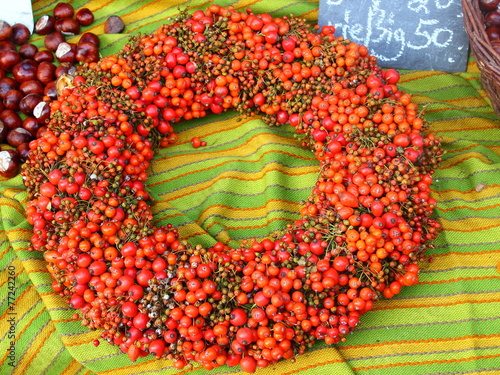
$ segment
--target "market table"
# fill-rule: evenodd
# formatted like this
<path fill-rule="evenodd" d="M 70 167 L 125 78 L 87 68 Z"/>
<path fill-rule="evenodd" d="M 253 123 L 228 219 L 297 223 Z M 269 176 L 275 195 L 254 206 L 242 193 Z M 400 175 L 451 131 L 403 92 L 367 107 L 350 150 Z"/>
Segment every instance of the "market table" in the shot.
<path fill-rule="evenodd" d="M 346 342 L 332 347 L 318 344 L 305 354 L 256 372 L 265 374 L 500 374 L 500 151 L 500 123 L 480 82 L 480 73 L 471 59 L 466 73 L 449 74 L 438 71 L 402 71 L 400 85 L 423 108 L 432 133 L 442 137 L 446 154 L 432 186 L 433 197 L 438 201 L 437 216 L 444 229 L 422 267 L 419 284 L 405 289 L 397 297 L 377 302 Z M 241 120 L 235 111 L 177 124 L 178 143 L 158 152 L 147 185 L 155 200 L 155 225 L 172 223 L 185 239 L 208 246 L 220 241 L 234 246 L 245 238 L 263 238 L 299 217 L 300 200 L 307 197 L 317 178 L 318 168 L 313 154 L 301 147 L 290 126 L 270 127 L 257 118 Z M 24 215 L 27 198 L 21 177 L 0 180 L 0 373 L 30 375 L 51 374 L 206 374 L 197 366 L 191 371 L 175 369 L 170 361 L 157 361 L 148 356 L 133 363 L 117 347 L 102 343 L 96 348 L 93 343 L 100 333 L 85 329 L 74 317 L 75 311 L 51 291 L 51 280 L 41 253 L 28 252 L 31 230 Z M 110 54 L 122 48 L 129 34 L 152 32 L 183 7 L 191 11 L 209 5 L 209 1 L 147 1 L 125 2 L 76 0 L 71 2 L 75 8 L 88 7 L 96 16 L 95 23 L 84 29 L 101 35 L 102 55 Z M 242 9 L 250 7 L 256 13 L 268 12 L 275 16 L 294 14 L 314 23 L 318 16 L 318 1 L 290 3 L 284 0 L 231 1 L 221 0 L 217 4 Z M 125 34 L 103 35 L 103 23 L 110 14 L 120 15 L 126 25 Z M 51 11 L 56 2 L 33 1 L 35 19 Z M 222 367 L 211 374 L 240 374 L 239 368 Z M 195 135 L 206 141 L 206 147 L 193 148 L 190 141 Z"/>

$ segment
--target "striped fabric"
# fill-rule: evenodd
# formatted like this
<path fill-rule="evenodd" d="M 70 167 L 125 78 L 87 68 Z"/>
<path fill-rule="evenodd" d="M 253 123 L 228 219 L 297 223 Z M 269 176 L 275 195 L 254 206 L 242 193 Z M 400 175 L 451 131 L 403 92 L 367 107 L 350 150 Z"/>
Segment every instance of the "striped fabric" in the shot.
<path fill-rule="evenodd" d="M 451 75 L 439 72 L 402 71 L 401 85 L 424 108 L 432 131 L 443 138 L 446 153 L 433 185 L 433 196 L 438 202 L 437 214 L 444 229 L 421 273 L 421 282 L 392 299 L 375 303 L 373 311 L 363 316 L 362 323 L 344 344 L 332 348 L 318 344 L 306 354 L 263 370 L 256 374 L 338 374 L 342 375 L 431 374 L 500 374 L 500 230 L 500 122 L 481 86 L 476 65 L 471 62 L 467 73 Z M 307 197 L 318 176 L 318 166 L 312 154 L 301 147 L 289 126 L 269 127 L 256 118 L 240 121 L 237 113 L 229 112 L 177 125 L 179 142 L 160 152 L 151 168 L 148 186 L 157 202 L 154 207 L 156 225 L 171 223 L 178 227 L 182 237 L 209 247 L 217 240 L 234 245 L 246 238 L 263 237 L 297 218 L 301 200 Z M 132 363 L 117 348 L 104 343 L 95 348 L 92 343 L 100 335 L 81 326 L 74 311 L 59 297 L 51 292 L 51 281 L 41 254 L 28 252 L 30 229 L 24 217 L 24 207 L 27 197 L 20 176 L 0 182 L 0 374 L 46 375 L 123 374 L 206 374 L 199 367 L 189 370 L 175 370 L 170 361 L 156 361 L 147 357 Z M 209 0 L 175 1 L 149 1 L 71 0 L 75 8 L 87 7 L 95 13 L 96 22 L 83 30 L 103 34 L 103 22 L 112 14 L 122 16 L 128 33 L 151 32 L 182 8 L 195 9 L 209 5 Z M 270 12 L 273 16 L 299 15 L 314 23 L 318 15 L 318 1 L 258 0 L 235 1 L 219 0 L 218 4 L 243 9 L 250 7 L 256 12 Z M 104 55 L 116 52 L 126 41 L 126 35 L 106 35 L 101 37 Z M 58 1 L 33 1 L 35 18 L 50 12 Z M 207 146 L 195 149 L 189 143 L 195 135 L 207 141 Z M 239 368 L 222 367 L 211 374 L 240 374 Z M 41 46 L 41 38 L 34 41 Z"/>

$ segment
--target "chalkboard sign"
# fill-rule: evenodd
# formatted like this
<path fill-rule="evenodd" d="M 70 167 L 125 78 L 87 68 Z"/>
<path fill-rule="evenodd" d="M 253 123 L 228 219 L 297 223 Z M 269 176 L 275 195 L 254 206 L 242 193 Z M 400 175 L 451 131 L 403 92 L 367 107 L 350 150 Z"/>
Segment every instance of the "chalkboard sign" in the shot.
<path fill-rule="evenodd" d="M 332 25 L 336 27 L 336 35 L 341 36 L 368 47 L 371 54 L 377 57 L 380 66 L 388 68 L 424 70 L 438 70 L 448 72 L 462 72 L 466 70 L 468 55 L 468 49 L 469 41 L 464 28 L 461 0 L 320 0 L 318 25 Z"/>

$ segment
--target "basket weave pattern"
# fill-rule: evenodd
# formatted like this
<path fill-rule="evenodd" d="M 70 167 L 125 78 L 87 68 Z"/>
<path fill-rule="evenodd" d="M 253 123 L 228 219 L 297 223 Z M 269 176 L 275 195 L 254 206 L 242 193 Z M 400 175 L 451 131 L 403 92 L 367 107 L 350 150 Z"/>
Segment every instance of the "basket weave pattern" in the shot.
<path fill-rule="evenodd" d="M 484 19 L 479 6 L 479 0 L 462 0 L 464 23 L 465 28 L 470 40 L 470 45 L 472 53 L 481 72 L 481 81 L 491 101 L 495 111 L 500 117 L 500 55 L 492 48 L 487 36 L 484 25 Z"/>

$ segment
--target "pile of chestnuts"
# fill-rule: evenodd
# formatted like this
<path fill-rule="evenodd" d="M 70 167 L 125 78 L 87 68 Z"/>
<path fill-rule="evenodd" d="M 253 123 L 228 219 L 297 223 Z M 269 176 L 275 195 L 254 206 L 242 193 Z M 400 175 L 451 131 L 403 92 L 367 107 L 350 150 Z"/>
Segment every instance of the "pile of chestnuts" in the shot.
<path fill-rule="evenodd" d="M 479 5 L 482 13 L 484 17 L 484 21 L 486 34 L 491 44 L 493 49 L 500 55 L 500 0 L 480 0 Z"/>
<path fill-rule="evenodd" d="M 94 23 L 94 15 L 89 9 L 83 8 L 76 11 L 70 3 L 61 2 L 56 4 L 51 13 L 42 16 L 36 21 L 33 32 L 44 37 L 43 48 L 30 43 L 31 32 L 25 25 L 18 23 L 12 25 L 0 19 L 0 175 L 9 178 L 18 174 L 20 165 L 28 156 L 29 142 L 39 136 L 50 113 L 49 102 L 57 98 L 57 79 L 66 74 L 71 74 L 75 69 L 75 65 L 81 62 L 90 62 L 99 60 L 99 39 L 95 34 L 88 32 L 83 33 L 76 44 L 65 40 L 81 33 L 82 28 Z"/>

